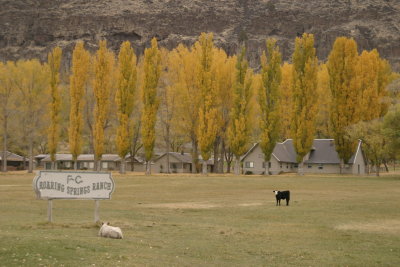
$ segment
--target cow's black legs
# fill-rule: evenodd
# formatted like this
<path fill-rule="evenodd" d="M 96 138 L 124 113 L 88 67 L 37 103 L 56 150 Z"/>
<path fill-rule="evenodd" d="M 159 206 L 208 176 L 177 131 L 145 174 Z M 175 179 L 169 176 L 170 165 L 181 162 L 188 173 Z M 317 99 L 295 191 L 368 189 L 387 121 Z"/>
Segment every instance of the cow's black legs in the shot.
<path fill-rule="evenodd" d="M 289 199 L 286 199 L 287 206 L 289 206 Z"/>

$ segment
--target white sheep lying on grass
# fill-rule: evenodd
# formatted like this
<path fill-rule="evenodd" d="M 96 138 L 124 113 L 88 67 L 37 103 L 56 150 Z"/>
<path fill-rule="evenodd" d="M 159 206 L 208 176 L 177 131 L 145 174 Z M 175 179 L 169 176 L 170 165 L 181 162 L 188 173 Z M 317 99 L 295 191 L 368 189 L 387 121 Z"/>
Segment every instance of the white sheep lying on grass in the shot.
<path fill-rule="evenodd" d="M 107 237 L 117 239 L 122 239 L 123 237 L 121 229 L 118 227 L 116 227 L 110 226 L 108 222 L 104 222 L 101 227 L 98 234 L 101 237 Z"/>

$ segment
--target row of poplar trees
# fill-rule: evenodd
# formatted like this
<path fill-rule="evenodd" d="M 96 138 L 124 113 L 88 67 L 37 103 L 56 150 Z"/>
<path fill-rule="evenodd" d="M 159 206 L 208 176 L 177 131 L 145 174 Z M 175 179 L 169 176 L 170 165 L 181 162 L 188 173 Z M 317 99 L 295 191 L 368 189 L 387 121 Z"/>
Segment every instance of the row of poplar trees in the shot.
<path fill-rule="evenodd" d="M 63 93 L 60 84 L 61 49 L 57 47 L 49 53 L 47 65 L 36 60 L 0 63 L 0 82 L 2 105 L 3 150 L 7 152 L 8 120 L 15 109 L 15 102 L 25 107 L 17 116 L 23 116 L 30 158 L 29 171 L 32 171 L 35 137 L 47 135 L 46 151 L 50 154 L 53 166 L 60 141 L 66 140 L 77 169 L 77 159 L 84 149 L 82 135 L 86 123 L 88 130 L 88 142 L 94 151 L 96 171 L 101 169 L 101 159 L 109 142 L 116 142 L 114 147 L 121 159 L 121 172 L 125 174 L 127 154 L 133 157 L 143 145 L 146 173 L 150 174 L 156 139 L 162 139 L 167 151 L 180 151 L 186 142 L 191 142 L 193 163 L 192 172 L 199 172 L 199 153 L 202 160 L 202 172 L 207 174 L 207 161 L 214 155 L 214 171 L 223 172 L 225 161 L 230 171 L 231 161 L 235 161 L 235 173 L 240 174 L 240 158 L 249 148 L 252 141 L 260 141 L 265 162 L 269 161 L 276 142 L 292 137 L 301 173 L 303 159 L 310 150 L 315 137 L 334 137 L 337 151 L 342 162 L 341 166 L 349 160 L 355 148 L 355 140 L 349 139 L 346 134 L 347 128 L 361 121 L 368 121 L 384 116 L 388 109 L 386 86 L 395 78 L 390 66 L 375 50 L 358 53 L 356 41 L 343 37 L 337 38 L 326 63 L 318 62 L 312 33 L 296 38 L 291 64 L 282 62 L 281 54 L 275 40 L 268 39 L 260 61 L 261 68 L 258 74 L 249 67 L 244 46 L 237 55 L 228 56 L 225 51 L 214 46 L 213 35 L 203 33 L 192 47 L 181 45 L 171 51 L 159 49 L 156 39 L 151 40 L 151 47 L 147 48 L 142 59 L 138 60 L 129 42 L 122 42 L 117 59 L 113 52 L 107 48 L 106 41 L 100 41 L 98 50 L 92 56 L 84 47 L 84 43 L 78 42 L 73 50 L 71 66 L 67 88 L 68 94 Z M 37 123 L 45 118 L 48 122 L 46 131 L 37 131 Z M 62 113 L 63 102 L 68 102 L 69 116 Z M 62 135 L 66 127 L 68 134 Z M 268 175 L 269 164 L 265 164 Z"/>

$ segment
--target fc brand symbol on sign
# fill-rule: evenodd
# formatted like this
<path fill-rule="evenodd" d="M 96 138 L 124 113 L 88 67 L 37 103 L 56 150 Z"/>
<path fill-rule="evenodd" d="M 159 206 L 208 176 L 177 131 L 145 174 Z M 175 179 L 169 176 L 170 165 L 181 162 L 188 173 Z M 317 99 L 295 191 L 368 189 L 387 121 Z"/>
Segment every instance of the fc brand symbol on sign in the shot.
<path fill-rule="evenodd" d="M 67 178 L 67 184 L 71 181 L 73 181 L 77 184 L 79 184 L 83 182 L 82 179 L 83 178 L 79 175 L 78 175 L 74 177 L 72 175 L 68 175 Z"/>
<path fill-rule="evenodd" d="M 45 199 L 110 199 L 111 195 L 114 190 L 114 182 L 110 173 L 102 172 L 73 172 L 67 171 L 63 172 L 55 171 L 40 171 L 33 181 L 33 186 L 38 198 Z"/>

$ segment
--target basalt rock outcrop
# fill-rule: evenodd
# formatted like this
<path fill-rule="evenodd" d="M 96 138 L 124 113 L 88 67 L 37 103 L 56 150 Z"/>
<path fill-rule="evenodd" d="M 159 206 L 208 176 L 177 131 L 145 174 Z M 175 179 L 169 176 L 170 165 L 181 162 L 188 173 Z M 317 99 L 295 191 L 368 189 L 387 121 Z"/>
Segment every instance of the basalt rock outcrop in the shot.
<path fill-rule="evenodd" d="M 201 0 L 35 0 L 0 0 L 0 61 L 37 57 L 45 61 L 47 52 L 56 45 L 63 47 L 65 58 L 70 58 L 72 49 L 77 40 L 84 40 L 88 49 L 95 50 L 100 39 L 107 39 L 110 47 L 116 51 L 123 40 L 130 40 L 138 53 L 142 53 L 152 37 L 156 37 L 161 45 L 170 49 L 181 43 L 189 45 L 195 42 L 201 32 L 214 32 L 215 44 L 223 48 L 230 54 L 236 53 L 241 42 L 246 42 L 248 47 L 248 55 L 253 66 L 257 66 L 260 52 L 265 46 L 265 39 L 270 36 L 277 39 L 285 60 L 289 60 L 294 48 L 294 38 L 304 32 L 314 33 L 316 40 L 317 55 L 321 60 L 325 60 L 336 37 L 341 36 L 353 37 L 357 41 L 360 50 L 377 48 L 383 57 L 389 60 L 396 70 L 400 70 L 400 0 L 394 0 L 220 0 L 215 1 Z"/>

